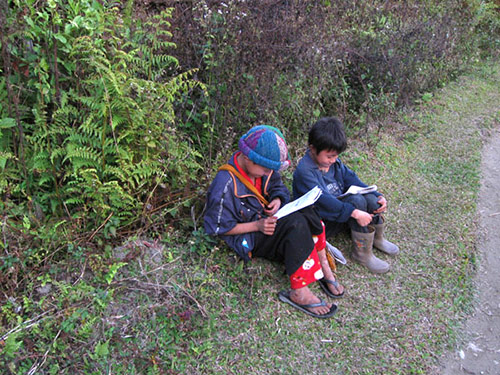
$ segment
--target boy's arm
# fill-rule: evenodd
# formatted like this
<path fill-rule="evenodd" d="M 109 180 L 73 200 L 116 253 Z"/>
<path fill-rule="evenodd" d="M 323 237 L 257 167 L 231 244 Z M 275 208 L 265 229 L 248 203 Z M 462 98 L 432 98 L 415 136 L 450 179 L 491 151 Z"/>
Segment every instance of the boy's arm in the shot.
<path fill-rule="evenodd" d="M 338 199 L 329 193 L 323 190 L 323 193 L 315 204 L 319 208 L 321 217 L 325 220 L 330 221 L 342 222 L 346 222 L 351 216 L 355 208 L 353 205 L 347 202 L 343 202 Z"/>
<path fill-rule="evenodd" d="M 323 181 L 318 178 L 312 170 L 307 169 L 296 169 L 293 180 L 294 198 L 301 196 L 314 187 L 319 186 L 323 192 L 320 197 L 314 204 L 318 208 L 321 218 L 328 221 L 346 222 L 350 217 L 355 208 L 352 204 L 340 201 L 327 190 Z"/>
<path fill-rule="evenodd" d="M 273 217 L 266 217 L 268 218 L 263 218 L 256 221 L 236 224 L 237 225 L 223 235 L 233 235 L 242 234 L 259 231 L 267 235 L 273 235 L 276 225 L 277 219 Z"/>
<path fill-rule="evenodd" d="M 207 202 L 204 219 L 204 223 L 205 229 L 208 234 L 221 235 L 236 235 L 260 231 L 268 235 L 273 235 L 277 219 L 270 217 L 262 218 L 258 220 L 246 222 L 240 222 L 242 221 L 238 214 L 239 210 L 241 209 L 235 201 L 233 183 L 232 178 L 227 174 L 227 178 L 220 175 L 228 173 L 224 171 L 219 173 L 214 181 L 211 185 L 207 194 Z"/>
<path fill-rule="evenodd" d="M 279 172 L 273 172 L 269 177 L 268 189 L 269 197 L 269 202 L 279 197 L 282 206 L 290 201 L 290 194 L 287 187 L 283 183 L 281 176 Z"/>
<path fill-rule="evenodd" d="M 204 226 L 207 233 L 214 235 L 222 235 L 235 227 L 239 223 L 238 213 L 234 198 L 233 189 L 233 181 L 227 171 L 222 171 L 217 174 L 208 191 L 204 218 Z"/>

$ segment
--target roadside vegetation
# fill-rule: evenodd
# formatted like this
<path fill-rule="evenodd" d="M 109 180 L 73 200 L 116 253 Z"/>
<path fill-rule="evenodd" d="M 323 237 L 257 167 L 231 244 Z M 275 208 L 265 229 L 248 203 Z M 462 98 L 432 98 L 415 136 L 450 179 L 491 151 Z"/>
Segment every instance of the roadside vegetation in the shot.
<path fill-rule="evenodd" d="M 437 374 L 439 356 L 455 342 L 456 330 L 473 300 L 472 276 L 476 268 L 476 200 L 480 182 L 479 165 L 482 140 L 500 119 L 500 68 L 497 55 L 500 45 L 499 6 L 490 1 L 366 2 L 362 7 L 347 1 L 333 2 L 241 2 L 197 1 L 195 5 L 182 2 L 165 9 L 156 2 L 100 2 L 88 0 L 29 2 L 0 0 L 0 184 L 2 229 L 0 263 L 0 366 L 9 374 L 157 374 L 274 373 Z M 392 271 L 383 277 L 371 275 L 353 263 L 339 267 L 339 277 L 348 289 L 335 318 L 325 322 L 308 318 L 278 302 L 276 293 L 287 286 L 280 265 L 257 260 L 245 266 L 221 244 L 203 234 L 201 217 L 205 190 L 217 166 L 229 155 L 239 134 L 253 124 L 266 123 L 283 128 L 294 162 L 304 152 L 306 129 L 321 115 L 339 115 L 346 123 L 351 141 L 344 158 L 365 181 L 378 185 L 390 202 L 388 235 L 403 251 L 392 263 Z M 341 236 L 331 240 L 348 256 L 349 240 Z M 290 184 L 291 170 L 284 175 Z"/>

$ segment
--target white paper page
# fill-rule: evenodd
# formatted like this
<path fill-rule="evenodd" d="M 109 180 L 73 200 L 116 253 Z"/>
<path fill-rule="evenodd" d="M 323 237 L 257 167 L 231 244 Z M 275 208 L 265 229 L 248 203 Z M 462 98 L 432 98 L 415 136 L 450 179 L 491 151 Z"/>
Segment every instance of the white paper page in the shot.
<path fill-rule="evenodd" d="M 362 187 L 355 185 L 353 185 L 349 187 L 349 189 L 344 193 L 337 197 L 337 198 L 341 198 L 347 196 L 347 195 L 362 194 L 366 194 L 377 190 L 377 186 L 375 185 L 371 185 L 367 187 Z"/>
<path fill-rule="evenodd" d="M 322 194 L 322 190 L 317 186 L 301 197 L 287 204 L 277 211 L 274 217 L 280 218 L 290 214 L 303 208 L 313 204 L 320 196 Z"/>

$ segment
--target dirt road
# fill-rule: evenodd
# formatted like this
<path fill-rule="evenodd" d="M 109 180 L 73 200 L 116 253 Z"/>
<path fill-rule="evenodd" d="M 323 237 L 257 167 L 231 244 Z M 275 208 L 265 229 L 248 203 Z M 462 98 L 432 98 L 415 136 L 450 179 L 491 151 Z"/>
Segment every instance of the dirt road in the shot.
<path fill-rule="evenodd" d="M 447 358 L 443 359 L 443 375 L 479 374 L 490 375 L 500 375 L 500 129 L 497 128 L 483 150 L 482 169 L 482 181 L 478 205 L 481 233 L 478 244 L 480 257 L 479 268 L 476 278 L 476 284 L 478 292 L 473 313 L 466 323 L 461 345 Z"/>

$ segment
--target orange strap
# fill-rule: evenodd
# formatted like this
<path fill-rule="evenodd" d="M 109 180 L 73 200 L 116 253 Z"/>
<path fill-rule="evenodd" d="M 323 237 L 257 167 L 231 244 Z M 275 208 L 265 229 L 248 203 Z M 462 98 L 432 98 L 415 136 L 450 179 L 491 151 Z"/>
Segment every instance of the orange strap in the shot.
<path fill-rule="evenodd" d="M 237 177 L 246 187 L 254 193 L 259 200 L 264 206 L 268 206 L 270 204 L 269 203 L 264 197 L 250 181 L 249 181 L 242 175 L 232 166 L 229 164 L 224 164 L 218 169 L 221 170 L 225 170 L 231 173 Z"/>

